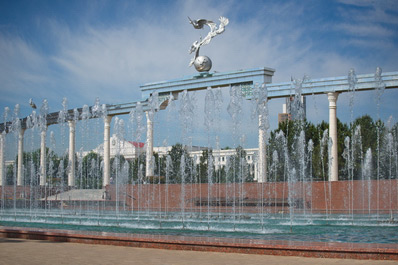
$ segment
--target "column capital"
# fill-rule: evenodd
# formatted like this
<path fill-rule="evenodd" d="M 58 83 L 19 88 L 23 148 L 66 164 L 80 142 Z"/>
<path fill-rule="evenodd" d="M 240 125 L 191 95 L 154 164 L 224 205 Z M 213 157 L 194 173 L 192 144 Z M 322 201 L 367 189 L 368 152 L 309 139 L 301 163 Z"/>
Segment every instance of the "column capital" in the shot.
<path fill-rule="evenodd" d="M 104 117 L 104 122 L 106 123 L 110 123 L 112 119 L 113 116 L 107 115 L 108 116 Z"/>
<path fill-rule="evenodd" d="M 110 127 L 111 122 L 112 118 L 112 116 L 108 116 L 104 117 L 104 129 L 109 129 Z"/>
<path fill-rule="evenodd" d="M 77 123 L 73 120 L 68 120 L 68 124 L 70 133 L 75 132 L 76 124 Z"/>
<path fill-rule="evenodd" d="M 40 126 L 40 129 L 41 133 L 46 133 L 48 128 L 48 126 L 46 125 L 42 125 L 44 126 Z"/>
<path fill-rule="evenodd" d="M 19 131 L 19 135 L 22 136 L 23 136 L 26 130 L 26 128 L 21 128 Z"/>
<path fill-rule="evenodd" d="M 151 115 L 150 111 L 145 111 L 146 116 L 147 120 L 147 122 L 153 122 L 153 115 Z"/>
<path fill-rule="evenodd" d="M 335 92 L 329 92 L 331 93 L 327 93 L 328 97 L 329 105 L 329 107 L 336 107 L 336 105 L 339 93 Z"/>

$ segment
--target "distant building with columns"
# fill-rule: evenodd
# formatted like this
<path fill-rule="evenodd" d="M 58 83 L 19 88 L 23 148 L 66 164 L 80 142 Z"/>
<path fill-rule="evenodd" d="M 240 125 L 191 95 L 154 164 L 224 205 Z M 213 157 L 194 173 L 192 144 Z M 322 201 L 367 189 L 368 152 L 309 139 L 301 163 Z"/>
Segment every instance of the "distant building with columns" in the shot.
<path fill-rule="evenodd" d="M 122 140 L 118 139 L 116 135 L 114 133 L 110 138 L 110 157 L 112 158 L 116 156 L 118 154 L 123 155 L 127 160 L 131 160 L 136 158 L 140 156 L 141 154 L 145 153 L 145 143 L 141 142 L 130 141 Z M 84 151 L 82 155 L 84 156 L 91 152 L 99 153 L 102 157 L 104 154 L 104 143 L 103 143 L 99 145 L 94 149 L 90 151 Z"/>
<path fill-rule="evenodd" d="M 145 153 L 146 147 L 145 143 L 132 141 L 122 140 L 118 139 L 114 133 L 110 139 L 110 157 L 113 158 L 118 154 L 123 156 L 126 160 L 132 160 L 136 158 Z M 213 162 L 216 170 L 218 170 L 226 166 L 229 158 L 236 155 L 236 149 L 221 149 L 219 150 L 212 150 L 213 158 L 214 158 Z M 250 173 L 254 175 L 254 180 L 257 180 L 257 162 L 258 148 L 249 148 L 244 150 L 246 154 L 246 161 L 249 166 Z M 194 159 L 195 164 L 199 164 L 201 156 L 203 155 L 203 151 L 208 149 L 206 147 L 196 146 L 191 146 L 189 152 L 190 157 Z M 153 147 L 153 152 L 158 154 L 161 157 L 165 157 L 172 150 L 172 146 L 168 146 L 162 147 Z M 90 151 L 85 151 L 82 155 L 84 156 L 91 152 L 95 152 L 103 156 L 104 147 L 102 143 L 94 149 Z"/>

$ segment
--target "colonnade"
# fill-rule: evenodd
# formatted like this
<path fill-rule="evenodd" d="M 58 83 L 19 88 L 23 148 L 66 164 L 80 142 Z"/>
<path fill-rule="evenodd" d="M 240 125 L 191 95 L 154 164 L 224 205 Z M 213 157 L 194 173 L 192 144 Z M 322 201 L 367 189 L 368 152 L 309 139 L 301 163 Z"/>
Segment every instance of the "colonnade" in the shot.
<path fill-rule="evenodd" d="M 332 142 L 331 153 L 331 162 L 329 174 L 329 181 L 338 181 L 338 175 L 337 140 L 337 105 L 338 93 L 327 93 L 329 104 L 329 136 Z M 103 160 L 104 164 L 103 171 L 103 186 L 110 185 L 110 179 L 111 170 L 110 161 L 110 131 L 112 116 L 107 115 L 104 119 L 104 141 Z M 267 171 L 266 137 L 266 131 L 262 125 L 263 120 L 260 114 L 259 119 L 259 130 L 258 173 L 258 182 L 266 182 Z M 68 173 L 68 186 L 75 187 L 75 133 L 76 121 L 68 121 L 69 131 L 69 149 L 68 158 L 69 162 Z M 154 172 L 152 157 L 153 155 L 153 118 L 147 111 L 147 126 L 146 149 L 146 176 L 153 176 Z M 46 136 L 47 126 L 41 130 L 40 179 L 40 185 L 46 185 Z M 25 129 L 20 129 L 18 136 L 18 152 L 17 175 L 17 186 L 23 185 L 23 145 Z M 6 174 L 4 154 L 5 146 L 5 135 L 3 132 L 0 137 L 0 185 L 5 185 L 5 178 Z"/>

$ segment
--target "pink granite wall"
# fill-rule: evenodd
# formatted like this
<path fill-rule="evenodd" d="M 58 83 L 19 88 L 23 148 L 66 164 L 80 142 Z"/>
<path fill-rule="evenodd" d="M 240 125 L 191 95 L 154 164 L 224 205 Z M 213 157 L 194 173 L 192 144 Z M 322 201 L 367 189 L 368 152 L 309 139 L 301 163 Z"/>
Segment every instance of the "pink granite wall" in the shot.
<path fill-rule="evenodd" d="M 239 210 L 247 212 L 256 212 L 260 211 L 273 212 L 289 211 L 288 205 L 289 189 L 294 201 L 303 202 L 295 207 L 295 211 L 329 212 L 340 213 L 374 213 L 378 211 L 383 214 L 392 211 L 398 211 L 398 180 L 383 180 L 379 181 L 355 181 L 319 182 L 308 183 L 298 182 L 290 186 L 286 183 L 245 183 L 241 185 L 237 184 L 213 184 L 210 189 L 207 184 L 187 184 L 183 186 L 178 184 L 160 184 L 128 185 L 116 195 L 116 189 L 114 185 L 108 186 L 107 190 L 112 200 L 116 200 L 117 197 L 131 208 L 139 209 L 178 211 L 184 206 L 187 210 L 200 211 L 208 211 L 207 203 L 210 197 L 210 211 L 228 211 Z M 225 206 L 225 201 L 234 202 L 236 206 Z M 253 206 L 256 204 L 263 205 L 263 209 Z M 266 204 L 275 201 L 275 205 Z"/>
<path fill-rule="evenodd" d="M 106 188 L 111 201 L 110 205 L 117 200 L 127 205 L 128 209 L 162 211 L 180 211 L 183 206 L 186 210 L 199 211 L 213 211 L 230 212 L 234 211 L 251 212 L 289 212 L 289 203 L 295 203 L 294 210 L 298 212 L 309 211 L 322 213 L 326 212 L 333 213 L 381 213 L 398 212 L 398 180 L 381 180 L 379 181 L 355 181 L 319 182 L 308 183 L 298 182 L 289 186 L 287 183 L 255 183 L 233 184 L 214 184 L 209 188 L 207 184 L 187 184 L 183 186 L 178 184 L 161 184 L 127 185 L 116 193 L 116 185 L 111 185 Z M 30 199 L 30 187 L 15 187 L 16 194 L 14 198 L 14 186 L 0 187 L 0 195 L 4 190 L 4 198 L 10 203 L 15 197 L 17 200 Z M 44 198 L 45 194 L 49 196 L 56 193 L 56 190 L 37 188 L 35 192 L 36 196 Z M 288 202 L 289 191 L 293 200 Z"/>

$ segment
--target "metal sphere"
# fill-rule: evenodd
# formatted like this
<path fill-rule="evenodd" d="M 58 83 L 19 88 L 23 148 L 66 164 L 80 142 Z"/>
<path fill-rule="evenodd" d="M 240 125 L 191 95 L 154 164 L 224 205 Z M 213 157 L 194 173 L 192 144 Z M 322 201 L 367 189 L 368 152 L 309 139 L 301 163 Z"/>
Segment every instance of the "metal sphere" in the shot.
<path fill-rule="evenodd" d="M 195 59 L 194 64 L 194 65 L 197 71 L 200 72 L 206 72 L 210 71 L 210 70 L 212 66 L 212 62 L 209 57 L 205 56 L 199 56 Z"/>

